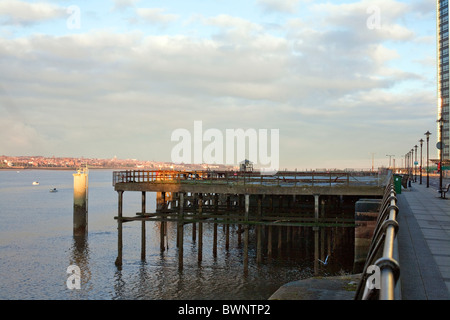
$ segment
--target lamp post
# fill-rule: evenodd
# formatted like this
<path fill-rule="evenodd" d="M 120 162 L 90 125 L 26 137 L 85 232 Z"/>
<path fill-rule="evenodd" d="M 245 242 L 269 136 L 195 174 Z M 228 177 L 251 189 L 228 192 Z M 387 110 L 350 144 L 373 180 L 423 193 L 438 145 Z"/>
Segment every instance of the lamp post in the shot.
<path fill-rule="evenodd" d="M 412 181 L 411 177 L 412 179 L 412 175 L 411 158 L 411 150 L 409 150 L 408 153 L 408 176 L 409 186 L 411 186 Z"/>
<path fill-rule="evenodd" d="M 432 134 L 428 131 L 423 135 L 426 135 L 427 147 L 427 188 L 429 188 L 429 136 Z"/>
<path fill-rule="evenodd" d="M 420 165 L 419 169 L 420 175 L 420 184 L 422 184 L 422 156 L 423 158 L 422 153 L 422 148 L 424 140 L 422 139 L 419 140 L 420 144 Z"/>
<path fill-rule="evenodd" d="M 392 155 L 386 154 L 388 155 L 385 155 L 389 157 L 389 168 L 391 168 L 391 157 L 396 155 Z"/>
<path fill-rule="evenodd" d="M 417 182 L 417 163 L 418 165 L 417 158 L 417 150 L 418 146 L 416 145 L 414 146 L 415 150 L 415 154 L 414 167 L 414 182 Z"/>
<path fill-rule="evenodd" d="M 412 148 L 411 151 L 411 167 L 412 181 L 415 182 L 415 177 L 414 162 L 414 148 Z"/>

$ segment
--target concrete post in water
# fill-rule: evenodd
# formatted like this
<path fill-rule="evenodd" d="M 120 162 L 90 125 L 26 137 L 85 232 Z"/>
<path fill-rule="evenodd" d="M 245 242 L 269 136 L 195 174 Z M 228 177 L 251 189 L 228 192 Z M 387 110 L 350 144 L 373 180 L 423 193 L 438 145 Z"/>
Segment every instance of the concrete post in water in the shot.
<path fill-rule="evenodd" d="M 77 236 L 84 235 L 87 233 L 88 219 L 88 171 L 87 166 L 86 168 L 80 169 L 73 175 L 74 179 L 73 206 L 73 234 Z"/>

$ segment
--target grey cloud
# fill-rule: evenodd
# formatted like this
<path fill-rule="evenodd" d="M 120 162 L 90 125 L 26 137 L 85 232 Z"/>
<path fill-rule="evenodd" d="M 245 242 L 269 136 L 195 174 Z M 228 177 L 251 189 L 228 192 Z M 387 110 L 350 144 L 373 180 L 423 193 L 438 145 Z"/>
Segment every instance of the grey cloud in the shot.
<path fill-rule="evenodd" d="M 29 25 L 41 22 L 43 21 L 67 17 L 66 8 L 61 7 L 45 3 L 32 3 L 16 0 L 2 0 L 0 3 L 0 24 L 7 25 Z"/>

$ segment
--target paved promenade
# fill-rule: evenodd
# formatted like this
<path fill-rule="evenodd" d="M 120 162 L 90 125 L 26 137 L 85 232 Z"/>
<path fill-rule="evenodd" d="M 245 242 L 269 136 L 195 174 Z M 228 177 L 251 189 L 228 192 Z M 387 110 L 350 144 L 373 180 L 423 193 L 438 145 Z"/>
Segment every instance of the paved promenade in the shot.
<path fill-rule="evenodd" d="M 399 259 L 401 270 L 401 291 L 403 300 L 450 300 L 450 193 L 446 195 L 446 199 L 441 199 L 437 189 L 436 179 L 430 180 L 430 187 L 426 189 L 426 176 L 420 186 L 418 178 L 416 183 L 412 183 L 412 187 L 397 195 L 399 211 L 398 220 L 400 226 L 398 235 Z M 445 183 L 450 182 L 446 179 Z"/>

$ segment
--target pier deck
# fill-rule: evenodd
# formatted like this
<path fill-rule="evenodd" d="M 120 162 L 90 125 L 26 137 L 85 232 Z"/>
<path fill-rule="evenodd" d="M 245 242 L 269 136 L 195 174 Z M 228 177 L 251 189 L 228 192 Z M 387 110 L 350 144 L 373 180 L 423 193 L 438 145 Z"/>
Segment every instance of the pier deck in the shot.
<path fill-rule="evenodd" d="M 132 171 L 117 171 L 113 173 L 113 185 L 116 191 L 180 192 L 203 193 L 238 194 L 281 195 L 369 195 L 382 196 L 386 182 L 386 175 L 381 175 L 377 173 L 367 172 L 280 172 L 275 175 L 263 175 L 256 172 L 243 172 L 225 171 L 221 172 L 203 171 L 148 171 L 134 170 Z"/>

